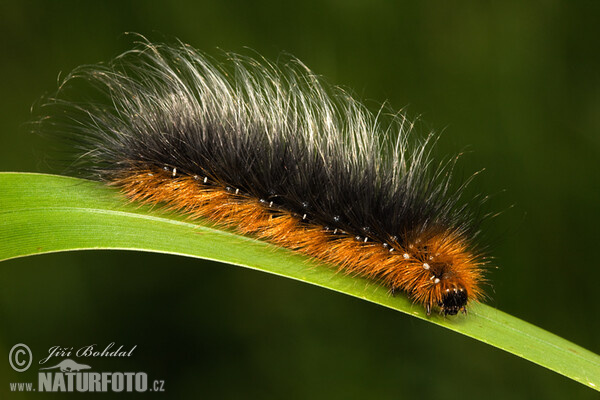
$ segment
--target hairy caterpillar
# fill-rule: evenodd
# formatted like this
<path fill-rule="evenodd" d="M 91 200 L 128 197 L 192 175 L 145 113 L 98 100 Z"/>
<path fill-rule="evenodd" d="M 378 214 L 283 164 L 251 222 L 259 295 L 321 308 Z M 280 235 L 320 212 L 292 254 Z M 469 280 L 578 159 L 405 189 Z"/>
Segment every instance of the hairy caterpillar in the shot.
<path fill-rule="evenodd" d="M 299 61 L 292 58 L 282 65 L 229 53 L 225 63 L 216 63 L 185 44 L 169 45 L 144 42 L 106 64 L 79 67 L 64 79 L 56 95 L 45 102 L 39 128 L 68 142 L 71 153 L 68 159 L 73 172 L 117 186 L 131 199 L 179 210 L 193 219 L 202 218 L 336 265 L 341 272 L 372 278 L 394 291 L 404 291 L 412 300 L 425 306 L 428 315 L 434 307 L 447 316 L 466 310 L 467 302 L 483 298 L 483 259 L 475 244 L 479 220 L 476 209 L 480 200 L 465 202 L 460 198 L 464 185 L 451 184 L 452 163 L 433 164 L 430 157 L 430 138 L 421 143 L 410 144 L 408 137 L 411 127 L 403 115 L 374 115 L 345 91 L 326 84 Z"/>

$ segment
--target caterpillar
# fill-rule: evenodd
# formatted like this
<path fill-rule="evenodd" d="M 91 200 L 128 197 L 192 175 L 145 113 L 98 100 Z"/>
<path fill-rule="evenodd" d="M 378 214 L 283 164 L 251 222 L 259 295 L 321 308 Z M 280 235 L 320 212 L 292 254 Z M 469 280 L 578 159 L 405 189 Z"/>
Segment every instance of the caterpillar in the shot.
<path fill-rule="evenodd" d="M 131 200 L 177 210 L 193 220 L 207 220 L 218 225 L 302 253 L 335 266 L 342 273 L 369 278 L 389 288 L 391 293 L 404 292 L 414 302 L 424 306 L 428 315 L 435 309 L 445 316 L 467 311 L 467 303 L 483 299 L 485 258 L 477 243 L 480 221 L 479 200 L 464 201 L 463 190 L 470 180 L 454 183 L 452 159 L 435 164 L 430 153 L 435 137 L 431 134 L 420 140 L 412 140 L 412 123 L 401 113 L 371 112 L 343 88 L 328 84 L 293 56 L 275 64 L 264 59 L 229 53 L 219 62 L 184 44 L 155 44 L 143 38 L 131 49 L 107 63 L 77 67 L 61 81 L 57 93 L 44 101 L 39 124 L 41 131 L 66 143 L 69 172 L 116 186 Z"/>

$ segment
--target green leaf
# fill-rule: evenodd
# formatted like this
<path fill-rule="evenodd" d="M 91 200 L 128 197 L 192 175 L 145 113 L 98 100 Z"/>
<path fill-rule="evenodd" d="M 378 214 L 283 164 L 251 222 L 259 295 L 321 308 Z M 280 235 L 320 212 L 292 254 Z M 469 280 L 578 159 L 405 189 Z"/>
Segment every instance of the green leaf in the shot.
<path fill-rule="evenodd" d="M 350 295 L 420 318 L 499 348 L 531 361 L 600 391 L 600 356 L 535 326 L 483 304 L 473 304 L 468 315 L 445 318 L 437 315 L 427 316 L 421 306 L 414 305 L 404 296 L 389 296 L 387 289 L 364 279 L 339 274 L 332 268 L 285 249 L 206 224 L 190 223 L 183 216 L 130 203 L 114 189 L 99 183 L 67 177 L 24 173 L 0 173 L 0 260 L 59 251 L 90 249 L 124 249 L 176 254 L 224 262 L 258 270 L 302 281 Z"/>

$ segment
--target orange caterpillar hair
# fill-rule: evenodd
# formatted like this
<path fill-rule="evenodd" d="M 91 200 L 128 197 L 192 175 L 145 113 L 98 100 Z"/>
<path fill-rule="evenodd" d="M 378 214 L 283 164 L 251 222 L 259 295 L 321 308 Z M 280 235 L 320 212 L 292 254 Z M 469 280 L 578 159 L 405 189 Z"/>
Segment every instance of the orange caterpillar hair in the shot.
<path fill-rule="evenodd" d="M 479 198 L 466 203 L 460 199 L 464 186 L 450 183 L 452 164 L 431 165 L 428 142 L 409 146 L 407 122 L 402 116 L 394 116 L 387 127 L 342 89 L 327 86 L 296 59 L 283 66 L 230 54 L 228 64 L 215 64 L 189 46 L 155 45 L 145 41 L 106 65 L 79 67 L 66 78 L 56 96 L 43 105 L 49 111 L 39 126 L 69 141 L 76 152 L 70 164 L 76 172 L 119 186 L 129 198 L 145 203 L 160 204 L 187 214 L 192 219 L 203 218 L 338 266 L 340 272 L 368 277 L 389 287 L 392 292 L 402 291 L 430 312 L 434 307 L 447 316 L 466 310 L 467 303 L 482 299 L 483 259 L 475 244 L 478 231 L 477 207 L 483 202 Z"/>

